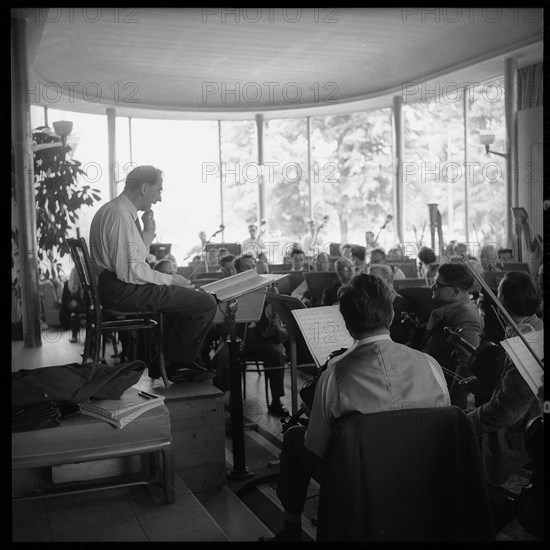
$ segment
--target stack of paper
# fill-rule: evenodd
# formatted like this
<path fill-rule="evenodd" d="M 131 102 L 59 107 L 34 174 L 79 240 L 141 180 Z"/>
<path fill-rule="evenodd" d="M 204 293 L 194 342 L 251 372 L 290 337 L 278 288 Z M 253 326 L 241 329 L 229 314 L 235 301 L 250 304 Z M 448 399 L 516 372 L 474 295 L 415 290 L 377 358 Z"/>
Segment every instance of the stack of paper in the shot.
<path fill-rule="evenodd" d="M 130 422 L 148 410 L 160 406 L 164 403 L 164 396 L 151 394 L 139 390 L 131 386 L 122 396 L 120 400 L 102 400 L 94 399 L 84 402 L 79 405 L 82 414 L 95 417 L 106 421 L 121 429 Z"/>

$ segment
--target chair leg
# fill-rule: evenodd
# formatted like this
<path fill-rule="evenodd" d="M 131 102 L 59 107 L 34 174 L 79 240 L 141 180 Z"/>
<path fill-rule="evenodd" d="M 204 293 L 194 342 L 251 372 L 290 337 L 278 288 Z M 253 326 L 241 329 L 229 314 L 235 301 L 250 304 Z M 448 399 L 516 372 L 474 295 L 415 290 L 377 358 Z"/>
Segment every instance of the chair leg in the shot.
<path fill-rule="evenodd" d="M 163 472 L 164 489 L 166 501 L 166 504 L 172 504 L 176 501 L 175 494 L 175 460 L 173 444 L 168 445 L 170 446 L 164 447 L 162 452 L 164 465 Z"/>
<path fill-rule="evenodd" d="M 264 368 L 263 372 L 264 376 L 265 389 L 266 403 L 269 408 L 269 383 L 267 375 L 265 368 Z"/>
<path fill-rule="evenodd" d="M 169 387 L 170 383 L 167 376 L 164 354 L 164 324 L 163 313 L 160 313 L 158 323 L 159 344 L 158 349 L 159 362 L 159 366 L 161 374 L 165 388 Z"/>
<path fill-rule="evenodd" d="M 246 363 L 241 366 L 242 370 L 243 391 L 242 394 L 243 400 L 246 399 Z"/>

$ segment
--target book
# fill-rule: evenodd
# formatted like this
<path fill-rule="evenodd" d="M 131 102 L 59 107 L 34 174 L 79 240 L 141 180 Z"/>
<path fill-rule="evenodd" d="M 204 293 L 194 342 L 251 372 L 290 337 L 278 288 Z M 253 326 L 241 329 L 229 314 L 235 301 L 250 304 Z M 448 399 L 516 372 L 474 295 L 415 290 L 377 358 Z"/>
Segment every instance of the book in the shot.
<path fill-rule="evenodd" d="M 332 352 L 344 348 L 348 348 L 352 345 L 354 341 L 347 329 L 342 314 L 340 313 L 338 305 L 310 308 L 296 309 L 291 310 L 294 316 L 310 352 L 316 364 L 319 368 L 326 362 Z"/>
<path fill-rule="evenodd" d="M 145 412 L 159 406 L 164 404 L 164 396 L 147 393 L 139 390 L 133 386 L 125 391 L 119 400 L 111 400 L 91 399 L 80 404 L 79 407 L 82 414 L 101 419 L 121 429 L 133 420 Z"/>
<path fill-rule="evenodd" d="M 286 275 L 278 274 L 259 274 L 254 270 L 248 270 L 241 273 L 212 282 L 202 286 L 201 290 L 211 293 L 221 302 L 225 302 L 270 285 Z"/>
<path fill-rule="evenodd" d="M 544 372 L 525 344 L 518 335 L 504 340 L 500 342 L 502 346 L 535 395 L 537 395 L 539 389 L 542 385 L 542 377 Z M 544 338 L 544 331 L 535 331 L 535 332 L 523 334 L 540 360 L 544 354 L 543 346 Z"/>

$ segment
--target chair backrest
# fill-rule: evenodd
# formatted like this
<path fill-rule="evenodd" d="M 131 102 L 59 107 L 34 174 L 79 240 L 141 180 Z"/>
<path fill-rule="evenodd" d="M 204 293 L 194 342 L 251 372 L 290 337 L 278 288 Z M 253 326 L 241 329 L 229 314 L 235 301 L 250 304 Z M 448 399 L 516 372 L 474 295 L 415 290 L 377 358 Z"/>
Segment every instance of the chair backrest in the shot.
<path fill-rule="evenodd" d="M 82 237 L 78 238 L 70 238 L 66 240 L 80 281 L 84 302 L 86 315 L 88 320 L 97 323 L 97 327 L 101 322 L 101 307 L 95 274 L 93 270 L 90 256 L 87 244 L 85 238 Z"/>
<path fill-rule="evenodd" d="M 416 278 L 418 275 L 418 270 L 417 266 L 416 259 L 412 258 L 408 258 L 404 261 L 392 262 L 388 261 L 387 263 L 389 266 L 393 266 L 397 267 L 402 270 L 405 275 L 405 277 L 410 278 Z"/>
<path fill-rule="evenodd" d="M 323 459 L 318 514 L 317 541 L 464 541 L 495 540 L 490 503 L 480 451 L 472 424 L 463 411 L 456 406 L 435 408 L 414 408 L 368 414 L 355 414 L 341 419 L 331 433 Z"/>
<path fill-rule="evenodd" d="M 393 283 L 396 290 L 404 288 L 410 288 L 421 287 L 426 286 L 426 282 L 424 278 L 420 278 L 414 277 L 415 278 L 395 279 Z"/>

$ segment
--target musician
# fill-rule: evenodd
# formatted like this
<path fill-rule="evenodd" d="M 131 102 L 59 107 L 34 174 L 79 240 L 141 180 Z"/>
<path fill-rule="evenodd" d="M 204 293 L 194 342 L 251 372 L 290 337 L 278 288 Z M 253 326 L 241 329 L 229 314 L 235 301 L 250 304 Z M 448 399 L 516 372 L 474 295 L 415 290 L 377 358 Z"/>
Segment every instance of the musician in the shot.
<path fill-rule="evenodd" d="M 483 321 L 474 302 L 470 298 L 469 291 L 475 279 L 466 266 L 460 263 L 445 263 L 439 267 L 432 286 L 432 298 L 439 307 L 433 310 L 426 326 L 426 330 L 419 345 L 419 349 L 435 358 L 446 369 L 446 378 L 449 385 L 452 404 L 466 409 L 468 391 L 458 385 L 458 380 L 472 376 L 467 364 L 472 353 L 459 343 L 455 342 L 448 342 L 443 328 L 462 329 L 461 336 L 475 348 L 479 346 L 483 325 Z"/>
<path fill-rule="evenodd" d="M 387 265 L 387 257 L 385 251 L 381 248 L 376 248 L 371 251 L 370 256 L 370 264 Z M 406 277 L 403 271 L 399 267 L 391 265 L 390 267 L 392 271 L 393 275 L 393 280 L 405 279 Z"/>
<path fill-rule="evenodd" d="M 333 305 L 338 302 L 337 293 L 341 286 L 349 283 L 354 275 L 355 271 L 354 263 L 349 259 L 345 257 L 342 257 L 335 261 L 335 270 L 338 280 L 331 286 L 324 289 L 322 295 L 321 302 L 321 306 L 326 306 Z"/>
<path fill-rule="evenodd" d="M 525 446 L 525 429 L 529 421 L 541 414 L 538 399 L 513 363 L 510 358 L 506 357 L 503 369 L 489 401 L 468 414 L 481 440 L 482 455 L 488 481 L 494 495 L 496 487 L 503 484 L 511 475 L 528 462 L 529 458 Z M 507 272 L 499 285 L 497 297 L 518 327 L 521 332 L 525 334 L 535 331 L 543 331 L 543 321 L 536 315 L 541 299 L 541 294 L 533 278 L 525 272 Z M 514 336 L 515 332 L 511 326 L 506 326 L 506 338 Z M 471 380 L 462 384 L 469 387 Z"/>
<path fill-rule="evenodd" d="M 414 308 L 413 304 L 407 299 L 402 296 L 394 289 L 393 282 L 393 272 L 390 266 L 378 264 L 371 264 L 369 268 L 369 274 L 379 277 L 389 289 L 392 300 L 392 304 L 394 313 L 394 317 L 390 329 L 390 335 L 393 341 L 402 344 L 406 344 L 409 339 L 409 331 L 401 321 L 402 317 L 402 312 L 411 312 Z"/>
<path fill-rule="evenodd" d="M 198 256 L 202 259 L 204 248 L 207 243 L 207 237 L 205 231 L 201 230 L 198 234 L 199 239 L 201 243 L 192 247 L 185 255 L 183 259 L 184 262 L 193 256 Z"/>
<path fill-rule="evenodd" d="M 256 258 L 263 252 L 266 248 L 261 238 L 258 234 L 258 226 L 255 224 L 248 225 L 249 238 L 245 239 L 241 244 L 242 254 L 249 254 Z"/>
<path fill-rule="evenodd" d="M 301 238 L 301 242 L 302 248 L 306 256 L 311 258 L 315 256 L 322 248 L 324 244 L 324 240 L 319 234 L 320 226 L 318 229 L 315 220 L 310 220 L 308 223 L 308 232 Z"/>
<path fill-rule="evenodd" d="M 422 246 L 417 255 L 420 265 L 420 276 L 423 278 L 433 278 L 437 270 L 437 266 L 431 271 L 429 266 L 436 264 L 437 258 L 435 252 L 430 248 L 426 246 Z"/>
<path fill-rule="evenodd" d="M 365 258 L 366 250 L 364 246 L 358 245 L 354 245 L 351 250 L 351 258 L 354 263 L 355 267 L 355 273 L 358 274 L 362 272 L 365 266 Z"/>
<path fill-rule="evenodd" d="M 186 278 L 176 273 L 168 274 L 153 270 L 146 262 L 147 251 L 155 236 L 156 225 L 152 205 L 162 200 L 162 171 L 152 166 L 139 166 L 128 174 L 122 193 L 102 206 L 93 217 L 90 229 L 90 252 L 93 265 L 98 276 L 98 288 L 101 305 L 107 308 L 127 312 L 148 310 L 165 313 L 166 321 L 164 352 L 168 364 L 167 368 L 168 378 L 175 383 L 190 380 L 199 382 L 213 378 L 215 372 L 203 366 L 200 348 L 216 312 L 216 301 L 212 295 L 197 291 Z M 143 229 L 137 216 L 140 211 L 145 212 L 142 216 Z"/>
<path fill-rule="evenodd" d="M 228 277 L 236 274 L 237 272 L 234 263 L 235 259 L 235 255 L 231 254 L 228 254 L 220 258 L 220 269 L 219 271 L 223 273 L 223 277 Z"/>
<path fill-rule="evenodd" d="M 437 361 L 427 355 L 392 341 L 388 331 L 394 314 L 389 290 L 379 278 L 364 273 L 353 277 L 349 285 L 344 286 L 338 291 L 339 307 L 354 343 L 347 351 L 329 361 L 327 367 L 318 379 L 308 426 L 292 426 L 284 434 L 277 494 L 284 508 L 284 529 L 273 538 L 264 540 L 281 541 L 299 541 L 301 536 L 301 517 L 311 476 L 318 481 L 325 447 L 332 430 L 340 417 L 353 413 L 372 413 L 399 409 L 405 406 L 428 407 L 449 406 L 450 400 L 443 373 Z"/>
<path fill-rule="evenodd" d="M 479 261 L 484 271 L 502 271 L 502 264 L 499 260 L 498 251 L 495 245 L 490 243 L 487 243 L 481 247 L 479 254 Z"/>
<path fill-rule="evenodd" d="M 353 245 L 349 243 L 345 243 L 340 245 L 340 255 L 347 258 L 351 260 L 352 259 L 351 252 Z"/>

